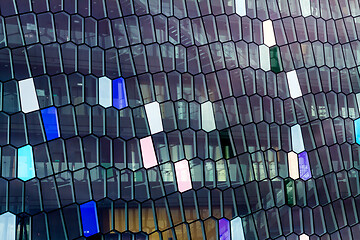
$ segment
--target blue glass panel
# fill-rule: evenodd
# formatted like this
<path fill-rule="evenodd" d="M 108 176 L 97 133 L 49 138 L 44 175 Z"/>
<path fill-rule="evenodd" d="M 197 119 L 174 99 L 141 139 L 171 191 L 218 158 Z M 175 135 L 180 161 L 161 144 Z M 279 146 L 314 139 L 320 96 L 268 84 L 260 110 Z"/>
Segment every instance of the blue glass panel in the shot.
<path fill-rule="evenodd" d="M 300 178 L 304 180 L 308 180 L 312 176 L 309 162 L 307 152 L 304 151 L 298 155 L 299 166 L 300 174 Z"/>
<path fill-rule="evenodd" d="M 230 240 L 230 224 L 228 220 L 223 218 L 219 220 L 219 232 L 220 240 Z"/>
<path fill-rule="evenodd" d="M 25 146 L 18 149 L 18 165 L 17 163 L 18 169 L 18 178 L 24 180 L 22 181 L 26 181 L 30 179 L 35 177 L 35 172 L 33 155 L 32 148 L 29 144 Z"/>
<path fill-rule="evenodd" d="M 58 120 L 57 109 L 54 107 L 51 107 L 41 110 L 42 117 L 44 125 L 46 136 L 48 141 L 56 138 L 60 137 L 59 125 Z"/>
<path fill-rule="evenodd" d="M 360 144 L 360 118 L 358 119 L 357 119 L 354 121 L 355 127 L 356 143 Z"/>
<path fill-rule="evenodd" d="M 84 235 L 86 237 L 88 237 L 93 235 L 99 233 L 99 227 L 97 214 L 96 203 L 93 201 L 91 201 L 80 205 L 81 215 L 81 217 Z"/>
<path fill-rule="evenodd" d="M 125 86 L 125 82 L 123 78 L 119 78 L 114 80 L 113 81 L 113 106 L 118 109 L 120 109 L 124 108 L 128 106 L 126 92 Z"/>

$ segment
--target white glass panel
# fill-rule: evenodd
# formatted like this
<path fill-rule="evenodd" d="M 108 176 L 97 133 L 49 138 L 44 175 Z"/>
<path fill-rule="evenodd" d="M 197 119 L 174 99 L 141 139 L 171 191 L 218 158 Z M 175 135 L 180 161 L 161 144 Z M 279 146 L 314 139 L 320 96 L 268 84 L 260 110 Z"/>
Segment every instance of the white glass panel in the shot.
<path fill-rule="evenodd" d="M 158 102 L 153 102 L 145 105 L 145 109 L 150 128 L 151 134 L 155 134 L 159 132 L 163 131 L 162 119 L 160 111 L 160 107 Z"/>
<path fill-rule="evenodd" d="M 309 236 L 305 235 L 307 234 L 304 234 L 300 235 L 300 236 L 299 240 L 309 240 Z"/>
<path fill-rule="evenodd" d="M 271 20 L 266 20 L 268 21 L 263 22 L 263 26 L 264 40 L 264 44 L 268 46 L 269 47 L 276 45 L 275 35 L 272 22 Z"/>
<path fill-rule="evenodd" d="M 0 229 L 1 239 L 10 240 L 15 240 L 16 235 L 15 234 L 16 216 L 13 214 L 8 212 L 1 215 L 0 216 Z"/>
<path fill-rule="evenodd" d="M 216 129 L 215 121 L 214 116 L 213 107 L 211 102 L 209 101 L 206 102 L 201 104 L 201 113 L 202 125 L 202 129 L 209 132 L 215 129 Z"/>
<path fill-rule="evenodd" d="M 33 80 L 33 78 L 29 78 L 25 80 L 23 80 L 18 82 L 19 86 L 21 105 L 22 110 L 25 114 L 26 113 L 38 110 L 39 106 L 35 88 Z"/>
<path fill-rule="evenodd" d="M 246 5 L 245 0 L 236 0 L 235 5 L 236 9 L 236 13 L 241 16 L 246 16 Z"/>
<path fill-rule="evenodd" d="M 302 13 L 303 16 L 306 17 L 311 15 L 311 13 L 310 0 L 300 0 L 300 5 Z"/>
<path fill-rule="evenodd" d="M 296 98 L 302 96 L 302 94 L 298 79 L 297 74 L 295 70 L 292 71 L 286 73 L 288 78 L 287 79 L 289 87 L 290 92 L 290 96 L 293 98 Z"/>
<path fill-rule="evenodd" d="M 99 104 L 104 107 L 106 108 L 112 106 L 112 80 L 106 77 L 102 77 L 100 78 L 99 79 Z"/>
<path fill-rule="evenodd" d="M 265 71 L 269 71 L 271 69 L 270 62 L 270 48 L 265 45 L 261 45 L 259 46 L 260 60 L 260 64 L 261 68 Z"/>
<path fill-rule="evenodd" d="M 299 178 L 299 174 L 298 159 L 297 154 L 293 152 L 289 152 L 288 155 L 288 162 L 289 174 L 290 178 L 294 179 L 298 179 Z"/>
<path fill-rule="evenodd" d="M 305 150 L 304 147 L 303 139 L 300 125 L 298 124 L 297 124 L 292 127 L 291 128 L 292 147 L 294 152 L 299 153 L 300 153 Z"/>
<path fill-rule="evenodd" d="M 236 218 L 230 221 L 231 225 L 231 239 L 234 240 L 234 239 L 239 240 L 245 240 L 244 232 L 241 218 L 239 217 Z"/>

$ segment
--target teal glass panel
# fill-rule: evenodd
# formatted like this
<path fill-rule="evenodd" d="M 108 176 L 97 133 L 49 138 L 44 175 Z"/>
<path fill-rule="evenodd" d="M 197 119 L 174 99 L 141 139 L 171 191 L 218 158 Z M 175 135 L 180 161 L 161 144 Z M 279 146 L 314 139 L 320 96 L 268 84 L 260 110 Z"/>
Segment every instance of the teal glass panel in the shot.
<path fill-rule="evenodd" d="M 274 46 L 270 48 L 270 57 L 271 71 L 276 72 L 274 73 L 279 73 L 283 71 L 283 68 L 281 60 L 280 51 L 278 46 Z"/>
<path fill-rule="evenodd" d="M 360 117 L 358 120 L 357 118 L 354 122 L 355 126 L 355 130 L 356 142 L 358 144 L 360 144 Z"/>
<path fill-rule="evenodd" d="M 294 206 L 296 203 L 295 191 L 295 187 L 294 180 L 293 180 L 289 178 L 285 180 L 286 196 L 286 204 L 290 206 Z"/>
<path fill-rule="evenodd" d="M 29 144 L 25 146 L 18 149 L 18 178 L 24 181 L 26 181 L 30 179 L 35 177 L 35 173 L 34 160 L 33 155 L 32 148 Z"/>

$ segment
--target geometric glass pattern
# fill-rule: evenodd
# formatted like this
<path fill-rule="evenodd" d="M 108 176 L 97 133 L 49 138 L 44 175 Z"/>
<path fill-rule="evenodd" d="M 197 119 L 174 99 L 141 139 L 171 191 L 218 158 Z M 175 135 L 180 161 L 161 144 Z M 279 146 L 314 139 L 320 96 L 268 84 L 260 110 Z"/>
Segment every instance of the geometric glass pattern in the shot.
<path fill-rule="evenodd" d="M 5 239 L 53 240 L 74 239 L 120 240 L 219 239 L 261 240 L 265 239 L 292 240 L 356 239 L 360 234 L 360 186 L 359 181 L 360 159 L 360 1 L 354 0 L 126 0 L 0 0 L 0 236 Z"/>

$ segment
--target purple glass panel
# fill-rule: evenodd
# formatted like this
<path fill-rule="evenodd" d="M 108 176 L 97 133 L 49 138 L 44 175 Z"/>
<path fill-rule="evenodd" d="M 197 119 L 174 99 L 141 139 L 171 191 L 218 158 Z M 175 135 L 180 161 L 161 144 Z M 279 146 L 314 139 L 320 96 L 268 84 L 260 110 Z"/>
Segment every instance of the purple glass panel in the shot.
<path fill-rule="evenodd" d="M 300 173 L 300 178 L 304 180 L 307 180 L 312 177 L 309 161 L 308 156 L 306 151 L 299 153 L 298 156 L 299 165 Z"/>
<path fill-rule="evenodd" d="M 219 220 L 219 232 L 220 240 L 230 240 L 230 223 L 226 218 L 225 220 L 224 218 Z"/>

